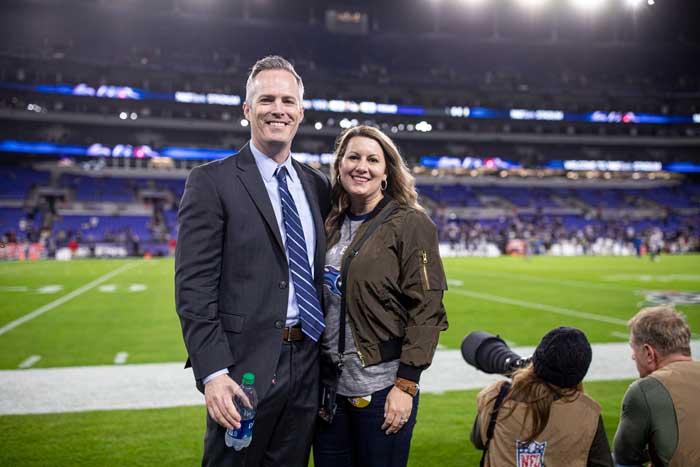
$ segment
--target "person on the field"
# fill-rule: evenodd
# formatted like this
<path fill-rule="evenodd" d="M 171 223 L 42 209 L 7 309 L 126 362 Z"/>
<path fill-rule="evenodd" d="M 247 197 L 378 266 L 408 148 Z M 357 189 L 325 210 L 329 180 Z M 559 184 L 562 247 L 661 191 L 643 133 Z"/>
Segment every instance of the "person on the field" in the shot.
<path fill-rule="evenodd" d="M 436 227 L 417 202 L 414 180 L 391 139 L 377 128 L 359 125 L 344 132 L 338 142 L 333 167 L 332 210 L 326 222 L 327 244 L 324 278 L 326 328 L 322 341 L 322 361 L 331 372 L 324 373 L 323 384 L 325 388 L 337 387 L 337 409 L 331 421 L 333 410 L 324 404 L 313 447 L 315 467 L 402 467 L 406 465 L 419 401 L 418 385 L 421 374 L 431 363 L 438 341 L 439 333 L 448 327 L 442 299 L 446 280 L 439 252 Z"/>
<path fill-rule="evenodd" d="M 700 467 L 700 404 L 697 399 L 700 394 L 700 362 L 692 360 L 690 349 L 691 332 L 686 319 L 670 305 L 642 309 L 629 322 L 631 349 L 641 378 L 630 385 L 623 400 L 619 425 L 614 439 L 614 454 L 616 465 L 625 466 L 640 465 L 651 460 L 654 466 L 689 467 Z"/>
<path fill-rule="evenodd" d="M 506 381 L 497 382 L 482 390 L 477 397 L 478 412 L 471 432 L 471 441 L 479 449 L 483 450 L 482 466 L 500 467 L 519 466 L 557 466 L 578 467 L 591 466 L 612 467 L 612 460 L 608 442 L 600 413 L 600 406 L 584 392 L 581 383 L 590 365 L 592 354 L 590 345 L 584 333 L 575 328 L 559 327 L 549 332 L 543 337 L 534 354 L 530 365 L 515 372 L 511 383 Z"/>
<path fill-rule="evenodd" d="M 256 62 L 248 77 L 243 113 L 250 123 L 251 139 L 236 155 L 198 166 L 189 173 L 179 212 L 179 236 L 176 248 L 175 297 L 185 343 L 198 389 L 203 392 L 207 413 L 202 465 L 212 467 L 307 466 L 318 408 L 320 334 L 324 331 L 321 298 L 325 244 L 323 223 L 330 206 L 330 183 L 325 174 L 291 158 L 291 145 L 304 114 L 302 79 L 286 59 L 272 55 Z M 249 447 L 239 451 L 225 446 L 225 430 L 241 427 L 241 415 L 232 398 L 244 396 L 238 383 L 246 372 L 253 372 L 259 401 Z"/>
<path fill-rule="evenodd" d="M 664 246 L 663 233 L 657 226 L 651 229 L 648 240 L 648 244 L 650 259 L 653 261 L 658 261 Z"/>

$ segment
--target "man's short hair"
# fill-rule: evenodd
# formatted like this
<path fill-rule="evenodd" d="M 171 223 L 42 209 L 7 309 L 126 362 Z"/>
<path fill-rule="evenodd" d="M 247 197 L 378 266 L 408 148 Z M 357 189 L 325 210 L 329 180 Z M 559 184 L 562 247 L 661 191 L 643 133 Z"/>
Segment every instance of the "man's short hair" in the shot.
<path fill-rule="evenodd" d="M 648 344 L 655 348 L 662 357 L 673 354 L 691 355 L 690 344 L 691 331 L 686 318 L 672 306 L 668 305 L 643 308 L 627 323 L 634 343 L 638 345 Z"/>
<path fill-rule="evenodd" d="M 291 63 L 281 56 L 271 55 L 258 60 L 251 69 L 246 84 L 246 103 L 251 104 L 250 99 L 251 98 L 253 82 L 256 76 L 263 71 L 272 70 L 285 70 L 293 75 L 299 87 L 299 96 L 300 100 L 299 104 L 301 107 L 304 93 L 304 87 L 302 79 L 296 71 Z"/>

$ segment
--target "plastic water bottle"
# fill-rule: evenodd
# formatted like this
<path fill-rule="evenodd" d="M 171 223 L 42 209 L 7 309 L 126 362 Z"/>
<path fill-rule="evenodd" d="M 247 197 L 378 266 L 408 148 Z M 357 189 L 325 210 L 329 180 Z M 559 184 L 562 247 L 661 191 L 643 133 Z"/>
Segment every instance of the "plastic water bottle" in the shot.
<path fill-rule="evenodd" d="M 253 373 L 248 372 L 243 375 L 241 389 L 246 395 L 252 407 L 248 407 L 239 397 L 234 397 L 234 402 L 241 417 L 240 428 L 236 429 L 227 429 L 225 435 L 225 443 L 227 447 L 232 447 L 238 451 L 249 446 L 252 440 L 252 433 L 258 400 L 254 385 L 255 377 Z"/>

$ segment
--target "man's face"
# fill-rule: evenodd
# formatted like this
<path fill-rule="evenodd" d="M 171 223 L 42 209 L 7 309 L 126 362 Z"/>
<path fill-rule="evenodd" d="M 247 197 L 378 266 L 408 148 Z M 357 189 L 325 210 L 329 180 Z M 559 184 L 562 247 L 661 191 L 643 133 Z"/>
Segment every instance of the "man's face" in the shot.
<path fill-rule="evenodd" d="M 656 353 L 650 345 L 646 344 L 635 344 L 634 335 L 630 334 L 630 346 L 632 350 L 632 359 L 635 361 L 640 377 L 645 377 L 647 376 L 657 369 L 656 361 Z"/>
<path fill-rule="evenodd" d="M 244 113 L 251 125 L 251 135 L 253 142 L 257 148 L 270 157 L 280 156 L 284 158 L 290 150 L 292 141 L 303 117 L 303 110 L 297 82 L 293 75 L 285 70 L 266 70 L 259 73 L 254 79 L 250 98 L 250 102 L 244 103 Z"/>

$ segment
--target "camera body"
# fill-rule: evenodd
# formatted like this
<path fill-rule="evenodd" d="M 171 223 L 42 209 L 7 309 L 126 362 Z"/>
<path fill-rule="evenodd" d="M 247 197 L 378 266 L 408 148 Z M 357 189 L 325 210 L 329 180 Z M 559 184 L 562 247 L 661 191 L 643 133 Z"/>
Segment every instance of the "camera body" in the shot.
<path fill-rule="evenodd" d="M 510 377 L 517 369 L 523 368 L 531 362 L 532 357 L 523 357 L 512 351 L 505 342 L 498 335 L 494 335 L 484 331 L 474 331 L 466 336 L 463 341 L 461 347 L 462 356 L 467 363 L 481 371 L 491 374 L 499 374 Z"/>

